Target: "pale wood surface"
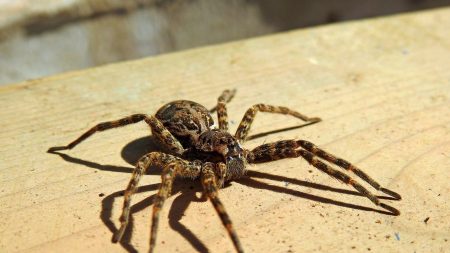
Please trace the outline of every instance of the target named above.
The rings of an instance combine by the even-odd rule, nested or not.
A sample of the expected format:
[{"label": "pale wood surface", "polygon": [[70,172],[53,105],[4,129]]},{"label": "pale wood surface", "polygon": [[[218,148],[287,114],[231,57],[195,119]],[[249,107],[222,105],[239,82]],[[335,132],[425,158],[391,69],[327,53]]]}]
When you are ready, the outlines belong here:
[{"label": "pale wood surface", "polygon": [[[252,140],[245,145],[250,148],[262,143],[290,138],[307,139],[361,167],[383,185],[400,193],[404,199],[400,201],[386,201],[401,210],[402,214],[396,217],[373,211],[378,210],[368,199],[347,192],[350,188],[319,172],[301,159],[292,159],[251,167],[253,179],[242,179],[221,190],[220,195],[232,219],[247,252],[447,252],[450,247],[449,187],[450,143],[450,8],[309,29],[151,58],[65,74],[0,88],[1,191],[0,196],[0,252],[120,252],[136,250],[144,253],[148,248],[151,195],[155,193],[160,177],[153,172],[144,178],[142,191],[135,198],[134,228],[129,245],[111,244],[112,231],[117,228],[122,202],[120,194],[128,182],[132,168],[129,162],[148,149],[148,126],[140,124],[98,134],[63,156],[46,154],[47,147],[67,144],[97,122],[114,119],[137,112],[153,113],[166,102],[183,98],[197,101],[209,107],[214,106],[217,97],[224,88],[238,88],[237,97],[228,105],[233,131],[247,107],[260,102],[289,106],[309,115],[323,117],[321,123]],[[196,199],[201,196],[199,183],[179,180],[176,194],[168,200],[162,213],[157,248],[157,252],[233,252],[233,247],[210,203]],[[259,115],[252,130],[253,134],[296,125],[299,121],[278,115]]]}]

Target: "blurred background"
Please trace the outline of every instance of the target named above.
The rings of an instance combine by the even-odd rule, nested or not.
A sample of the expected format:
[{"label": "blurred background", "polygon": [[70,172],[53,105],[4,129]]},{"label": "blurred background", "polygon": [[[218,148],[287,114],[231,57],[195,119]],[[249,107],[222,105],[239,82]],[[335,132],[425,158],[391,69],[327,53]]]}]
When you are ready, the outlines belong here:
[{"label": "blurred background", "polygon": [[98,0],[0,0],[0,85],[38,78],[66,71],[91,67],[104,64],[133,59],[175,51],[252,37],[299,28],[344,21],[405,12],[450,5],[450,0],[288,0]]}]

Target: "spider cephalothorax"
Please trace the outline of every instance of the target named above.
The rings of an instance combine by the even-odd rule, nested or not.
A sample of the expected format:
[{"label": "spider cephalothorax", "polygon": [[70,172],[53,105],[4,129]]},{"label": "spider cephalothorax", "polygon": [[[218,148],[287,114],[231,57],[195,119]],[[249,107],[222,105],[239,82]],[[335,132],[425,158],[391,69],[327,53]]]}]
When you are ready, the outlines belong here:
[{"label": "spider cephalothorax", "polygon": [[165,200],[171,192],[173,180],[177,176],[192,178],[200,178],[205,194],[210,200],[223,223],[238,253],[244,251],[225,208],[218,197],[218,189],[223,186],[224,181],[238,178],[244,175],[247,163],[255,163],[268,162],[288,158],[301,157],[308,161],[311,165],[334,178],[355,188],[361,195],[365,196],[376,205],[381,207],[396,215],[401,214],[398,210],[380,201],[380,198],[370,192],[366,188],[346,174],[330,166],[332,164],[353,173],[379,191],[389,195],[395,199],[401,199],[400,195],[388,189],[384,188],[360,169],[343,159],[336,157],[305,140],[285,140],[261,145],[251,150],[243,149],[240,144],[244,143],[253,120],[258,111],[283,114],[293,116],[309,123],[319,122],[320,118],[311,118],[285,107],[257,104],[247,110],[234,135],[228,133],[228,125],[226,105],[234,95],[235,91],[225,90],[217,102],[218,128],[214,126],[213,120],[208,110],[200,104],[190,101],[180,100],[169,103],[160,108],[154,116],[143,114],[136,114],[114,121],[103,122],[97,125],[66,146],[49,148],[49,152],[53,152],[72,148],[96,132],[144,121],[150,126],[153,135],[160,140],[162,145],[170,150],[170,154],[161,152],[151,152],[139,159],[130,181],[125,191],[123,210],[120,218],[121,226],[113,238],[114,242],[120,241],[127,226],[129,220],[131,197],[136,192],[140,179],[151,165],[162,166],[161,185],[154,202],[150,242],[150,253],[154,250],[160,211]]},{"label": "spider cephalothorax", "polygon": [[225,178],[229,180],[240,177],[245,174],[245,170],[246,158],[244,152],[237,139],[227,132],[219,129],[213,129],[204,132],[200,136],[195,147],[198,150],[204,152],[214,152],[220,155],[225,163],[227,168]]}]

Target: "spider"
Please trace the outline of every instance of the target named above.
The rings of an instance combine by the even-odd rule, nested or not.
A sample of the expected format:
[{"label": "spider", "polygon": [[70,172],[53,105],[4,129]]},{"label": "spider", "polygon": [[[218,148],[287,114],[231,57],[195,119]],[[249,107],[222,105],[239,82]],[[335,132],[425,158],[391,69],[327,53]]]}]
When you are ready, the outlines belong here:
[{"label": "spider", "polygon": [[214,124],[211,114],[205,107],[195,102],[184,100],[173,101],[161,107],[154,116],[145,114],[136,114],[114,121],[100,123],[93,127],[67,146],[51,147],[48,152],[71,149],[98,131],[102,131],[144,121],[150,126],[152,133],[170,152],[150,152],[139,159],[124,194],[124,200],[119,229],[113,238],[113,243],[121,240],[129,220],[131,198],[136,191],[141,178],[153,164],[163,168],[161,177],[162,181],[153,206],[152,220],[149,252],[153,252],[155,247],[160,211],[164,202],[169,196],[174,178],[178,176],[195,179],[200,178],[204,193],[211,202],[227,231],[237,252],[244,252],[243,248],[229,216],[218,196],[218,190],[223,187],[225,182],[240,178],[245,174],[247,164],[261,163],[283,159],[301,157],[307,160],[312,166],[344,183],[349,184],[375,204],[387,210],[394,215],[400,215],[399,211],[393,207],[381,202],[379,198],[349,176],[325,163],[325,161],[352,172],[376,189],[396,199],[402,199],[399,194],[383,187],[356,166],[321,149],[309,141],[303,140],[284,140],[258,146],[252,150],[247,150],[241,146],[245,141],[252,123],[257,112],[264,112],[290,115],[309,123],[320,122],[320,118],[311,118],[285,107],[262,104],[256,104],[247,110],[234,135],[228,133],[228,124],[226,104],[234,97],[236,90],[225,90],[218,99],[217,106],[212,110],[217,110],[218,120],[218,129]]}]

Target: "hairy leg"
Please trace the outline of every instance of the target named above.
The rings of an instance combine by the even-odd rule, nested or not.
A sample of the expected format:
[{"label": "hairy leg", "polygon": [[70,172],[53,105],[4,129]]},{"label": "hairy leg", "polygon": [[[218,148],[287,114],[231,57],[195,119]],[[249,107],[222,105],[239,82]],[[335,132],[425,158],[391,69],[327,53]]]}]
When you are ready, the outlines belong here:
[{"label": "hairy leg", "polygon": [[383,187],[368,175],[360,169],[356,167],[356,166],[341,158],[339,158],[321,149],[312,143],[304,140],[298,140],[297,143],[303,148],[323,159],[340,167],[352,172],[359,177],[368,183],[377,190],[385,193],[397,199],[401,199],[401,195]]},{"label": "hairy leg", "polygon": [[206,195],[210,200],[219,216],[229,235],[232,241],[237,252],[242,253],[244,251],[238,237],[236,232],[233,227],[231,220],[228,215],[222,203],[218,197],[218,189],[214,167],[214,163],[205,163],[202,169],[202,173],[201,177],[202,185]]},{"label": "hairy leg", "polygon": [[152,133],[174,152],[180,155],[184,150],[182,146],[179,142],[163,125],[160,121],[153,116],[149,116],[144,114],[135,114],[118,120],[113,121],[109,121],[100,123],[90,129],[75,140],[66,146],[51,147],[48,152],[71,149],[94,134],[94,133],[107,130],[124,126],[131,124],[137,123],[143,120],[151,127]]},{"label": "hairy leg", "polygon": [[[148,168],[153,165],[164,167],[166,172],[168,167],[183,168],[179,170],[181,176],[193,178],[198,177],[200,173],[201,167],[200,162],[192,162],[186,161],[180,158],[168,154],[157,152],[152,152],[145,155],[137,162],[137,166],[133,172],[132,177],[125,191],[123,209],[120,218],[121,225],[120,228],[114,237],[112,242],[116,242],[120,241],[127,226],[129,221],[130,209],[131,205],[131,201],[133,194],[137,191],[138,184],[141,178],[145,173]],[[161,184],[160,193],[162,188],[164,184]],[[163,173],[163,183],[165,181]],[[158,203],[158,197],[155,204]],[[168,192],[170,193],[170,189]]]},{"label": "hairy leg", "polygon": [[226,180],[230,178],[227,178],[227,168],[225,163],[221,162],[220,162],[216,164],[215,174],[217,177],[217,185],[220,189],[221,188],[223,187]]},{"label": "hairy leg", "polygon": [[226,131],[228,130],[228,117],[227,113],[226,104],[227,103],[233,98],[236,92],[236,88],[232,90],[224,90],[222,94],[220,95],[218,99],[217,106],[210,111],[212,112],[216,110],[217,110],[218,119],[219,129]]},{"label": "hairy leg", "polygon": [[201,161],[196,161],[192,162],[186,161],[180,159],[180,160],[170,163],[166,165],[161,176],[162,182],[153,207],[152,221],[151,230],[150,245],[149,252],[152,253],[156,245],[157,232],[159,223],[159,215],[165,201],[169,196],[171,192],[172,188],[173,181],[177,175],[178,176],[194,178],[200,175],[201,167]]},{"label": "hairy leg", "polygon": [[[287,140],[285,141],[279,141],[274,143],[266,144],[257,147],[248,153],[247,158],[250,163],[256,163],[273,161],[285,158],[292,158],[301,156],[316,168],[339,180],[340,181],[350,185],[353,187],[364,196],[370,199],[373,203],[386,209],[395,215],[401,214],[398,210],[390,206],[380,202],[379,198],[374,195],[360,184],[347,175],[335,169],[319,160],[314,153],[311,152],[302,148],[306,141],[300,140]],[[401,198],[399,194],[387,189],[379,187],[380,188],[376,190],[380,190],[392,196],[397,199]],[[365,180],[368,178],[372,180],[374,185],[380,185],[373,180],[364,173],[365,172],[359,171],[368,177],[360,177]],[[358,176],[361,176],[359,172]],[[352,166],[354,165],[348,164]]]},{"label": "hairy leg", "polygon": [[313,123],[321,121],[321,119],[316,117],[312,118],[306,116],[296,111],[294,111],[286,107],[268,105],[264,104],[256,104],[247,110],[242,120],[241,121],[235,134],[235,137],[242,142],[244,142],[247,136],[250,129],[252,123],[258,111],[265,112],[282,114],[289,115],[293,116],[307,122],[313,122]]}]

